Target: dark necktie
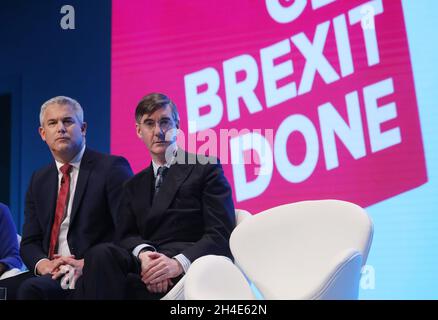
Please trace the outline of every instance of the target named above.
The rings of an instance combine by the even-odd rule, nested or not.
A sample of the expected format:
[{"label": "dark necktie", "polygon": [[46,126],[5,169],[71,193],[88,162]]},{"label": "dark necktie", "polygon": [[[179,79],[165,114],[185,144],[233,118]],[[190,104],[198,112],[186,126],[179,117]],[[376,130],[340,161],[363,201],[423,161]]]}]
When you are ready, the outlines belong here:
[{"label": "dark necktie", "polygon": [[58,195],[56,206],[55,216],[51,232],[49,252],[49,259],[53,258],[53,257],[58,240],[60,230],[60,226],[62,222],[65,213],[69,195],[70,185],[70,173],[72,166],[68,163],[63,165],[60,169],[62,176],[60,188]]},{"label": "dark necktie", "polygon": [[159,167],[157,171],[157,175],[155,185],[155,195],[157,195],[162,184],[168,169],[168,167],[162,166],[160,167]]}]

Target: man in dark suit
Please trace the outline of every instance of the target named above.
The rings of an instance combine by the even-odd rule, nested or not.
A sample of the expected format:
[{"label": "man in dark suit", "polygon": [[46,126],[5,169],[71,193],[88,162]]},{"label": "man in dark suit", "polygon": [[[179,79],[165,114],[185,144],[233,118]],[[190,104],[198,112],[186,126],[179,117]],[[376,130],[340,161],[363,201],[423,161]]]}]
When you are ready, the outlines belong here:
[{"label": "man in dark suit", "polygon": [[117,245],[111,244],[101,244],[86,253],[84,271],[76,297],[90,299],[157,299],[163,296],[183,275],[194,260],[201,256],[210,254],[231,256],[228,241],[235,222],[231,189],[216,158],[209,158],[187,153],[176,147],[176,130],[179,126],[179,116],[175,105],[167,96],[160,94],[150,94],[142,99],[136,108],[136,127],[138,136],[145,144],[153,160],[150,166],[136,175],[125,184],[119,212],[116,230]]},{"label": "man in dark suit", "polygon": [[61,96],[50,99],[41,107],[40,118],[41,126],[39,130],[42,140],[46,142],[55,160],[52,164],[34,173],[31,179],[26,196],[25,217],[21,247],[21,255],[30,272],[14,280],[21,283],[18,289],[18,299],[64,299],[70,291],[61,289],[60,281],[67,271],[76,275],[68,279],[75,281],[82,272],[85,254],[91,247],[103,242],[112,241],[114,237],[116,212],[118,208],[123,183],[133,175],[130,166],[124,158],[101,154],[86,147],[85,140],[87,125],[83,120],[83,111],[78,102],[70,98]]}]

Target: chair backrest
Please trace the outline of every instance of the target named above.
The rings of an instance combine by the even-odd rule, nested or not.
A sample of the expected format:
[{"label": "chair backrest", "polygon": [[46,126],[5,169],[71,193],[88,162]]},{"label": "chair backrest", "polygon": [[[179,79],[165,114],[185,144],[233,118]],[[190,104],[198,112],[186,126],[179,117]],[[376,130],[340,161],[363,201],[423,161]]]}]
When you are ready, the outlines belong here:
[{"label": "chair backrest", "polygon": [[[269,209],[254,216],[243,224],[239,224],[234,230],[230,239],[230,245],[235,261],[266,299],[285,299],[354,298],[357,293],[361,265],[365,264],[372,239],[373,229],[372,223],[364,209],[352,203],[336,200],[318,200],[293,203]],[[348,294],[343,295],[340,282]],[[353,282],[351,288],[347,288],[349,282]]]},{"label": "chair backrest", "polygon": [[255,297],[251,290],[250,286],[241,271],[233,264],[231,260],[223,256],[212,255],[208,255],[199,258],[192,263],[186,275],[184,290],[184,295],[187,300],[253,300]]},{"label": "chair backrest", "polygon": [[236,225],[240,224],[242,222],[248,218],[252,217],[252,214],[248,211],[241,209],[235,209]]}]

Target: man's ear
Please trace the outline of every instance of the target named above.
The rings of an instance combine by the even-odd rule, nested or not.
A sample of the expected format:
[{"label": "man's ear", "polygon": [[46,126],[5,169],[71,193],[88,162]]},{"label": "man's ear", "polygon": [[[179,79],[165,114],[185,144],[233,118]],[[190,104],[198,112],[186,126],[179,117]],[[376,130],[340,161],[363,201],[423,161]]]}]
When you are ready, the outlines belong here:
[{"label": "man's ear", "polygon": [[86,134],[87,127],[87,123],[85,122],[83,122],[81,128],[82,135],[85,136]]},{"label": "man's ear", "polygon": [[46,141],[45,135],[45,131],[43,127],[39,127],[39,128],[38,130],[42,140],[45,141]]},{"label": "man's ear", "polygon": [[136,122],[136,131],[137,135],[140,139],[142,138],[140,124]]}]

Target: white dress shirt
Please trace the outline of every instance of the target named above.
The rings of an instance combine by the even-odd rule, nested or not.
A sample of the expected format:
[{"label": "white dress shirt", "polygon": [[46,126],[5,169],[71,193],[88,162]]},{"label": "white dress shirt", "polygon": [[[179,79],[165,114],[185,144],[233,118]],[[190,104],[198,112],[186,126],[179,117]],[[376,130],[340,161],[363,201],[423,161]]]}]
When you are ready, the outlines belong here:
[{"label": "white dress shirt", "polygon": [[[72,167],[70,174],[70,185],[69,196],[67,200],[67,211],[64,219],[61,224],[60,229],[58,241],[57,251],[54,253],[64,256],[72,255],[71,254],[68,244],[67,239],[73,202],[80,168],[80,164],[85,150],[85,143],[80,152],[69,162]],[[62,173],[59,169],[65,164],[55,160],[56,165],[58,172],[58,194],[61,185]],[[37,275],[37,267],[40,262],[47,259],[45,258],[38,261],[35,266],[34,274]]]},{"label": "white dress shirt", "polygon": [[[85,149],[85,144],[81,151],[69,162],[72,167],[70,174],[70,188],[68,200],[67,205],[67,211],[64,219],[61,224],[60,229],[58,241],[58,247],[56,253],[62,256],[66,256],[71,255],[67,240],[67,236],[69,228],[72,208],[80,167],[80,165]],[[64,164],[60,162],[56,161],[56,165],[58,170],[58,191],[59,193],[61,178],[62,180],[62,173],[60,169]]]}]

